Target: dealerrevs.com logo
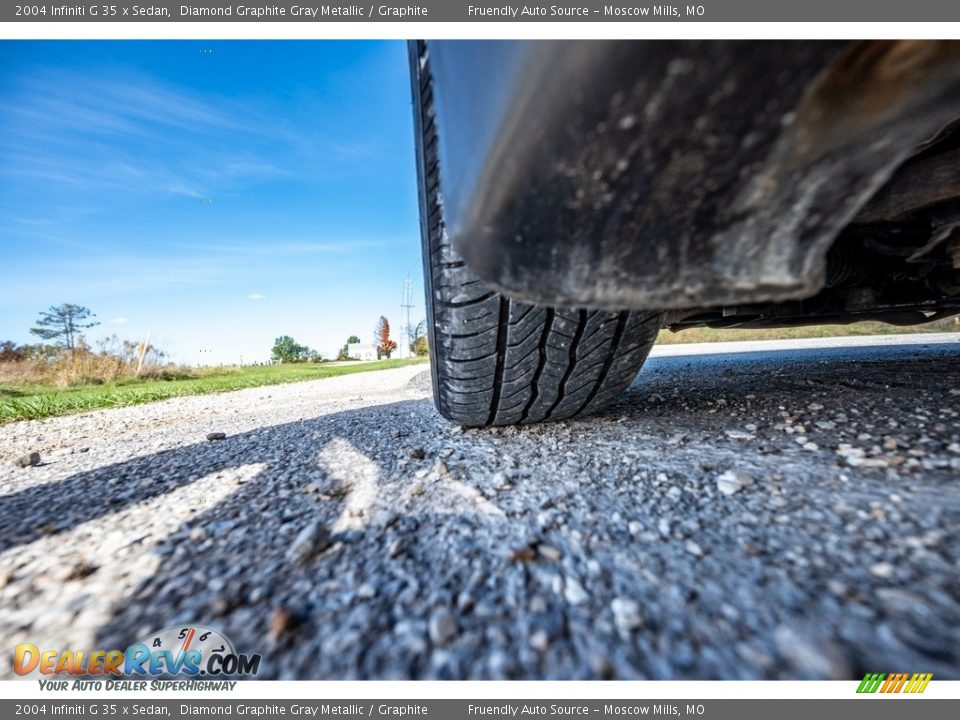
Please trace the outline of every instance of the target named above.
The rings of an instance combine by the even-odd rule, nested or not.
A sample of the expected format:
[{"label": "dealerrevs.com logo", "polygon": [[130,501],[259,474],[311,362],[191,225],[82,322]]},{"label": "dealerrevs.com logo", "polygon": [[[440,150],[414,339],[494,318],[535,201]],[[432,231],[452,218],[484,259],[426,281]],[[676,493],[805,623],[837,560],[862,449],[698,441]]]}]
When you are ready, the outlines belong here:
[{"label": "dealerrevs.com logo", "polygon": [[229,639],[218,631],[202,626],[188,625],[170,628],[154,633],[122,650],[117,649],[73,650],[45,649],[31,643],[18,644],[15,649],[14,670],[20,676],[47,676],[180,677],[199,678],[256,676],[260,670],[261,654],[238,654]]},{"label": "dealerrevs.com logo", "polygon": [[932,673],[893,673],[889,674],[881,673],[866,673],[856,692],[869,694],[876,693],[888,694],[901,693],[914,694],[923,693],[932,678]]}]

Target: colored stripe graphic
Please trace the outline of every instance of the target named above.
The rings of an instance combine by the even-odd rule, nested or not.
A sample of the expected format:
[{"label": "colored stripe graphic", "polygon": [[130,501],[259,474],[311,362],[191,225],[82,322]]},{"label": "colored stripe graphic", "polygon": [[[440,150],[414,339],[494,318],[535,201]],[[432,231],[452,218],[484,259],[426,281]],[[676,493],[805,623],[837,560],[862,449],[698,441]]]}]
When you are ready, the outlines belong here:
[{"label": "colored stripe graphic", "polygon": [[932,677],[932,673],[915,673],[911,678],[911,679],[904,691],[907,693],[923,693]]},{"label": "colored stripe graphic", "polygon": [[912,694],[923,693],[932,678],[932,673],[893,673],[888,675],[883,673],[867,673],[863,678],[856,692],[869,694],[878,692],[882,694],[910,693]]},{"label": "colored stripe graphic", "polygon": [[888,677],[886,681],[879,690],[880,693],[890,693],[894,691],[902,676],[900,673],[891,673]]},{"label": "colored stripe graphic", "polygon": [[867,673],[864,677],[860,685],[857,690],[857,693],[875,693],[886,676],[882,673]]}]

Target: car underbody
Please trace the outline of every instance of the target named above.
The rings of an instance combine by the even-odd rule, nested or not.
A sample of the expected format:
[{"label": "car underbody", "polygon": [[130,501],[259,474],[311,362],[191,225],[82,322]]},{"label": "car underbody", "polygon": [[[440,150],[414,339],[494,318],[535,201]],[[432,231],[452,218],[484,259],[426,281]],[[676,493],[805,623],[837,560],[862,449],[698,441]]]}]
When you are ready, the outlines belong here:
[{"label": "car underbody", "polygon": [[748,303],[667,313],[666,325],[675,331],[691,326],[728,327],[770,327],[877,320],[896,325],[915,325],[960,313],[960,125],[954,124],[907,160],[840,233],[826,254],[823,288],[811,297],[776,303]]},{"label": "car underbody", "polygon": [[451,242],[474,272],[506,295],[542,305],[664,311],[664,326],[677,330],[689,327],[765,327],[878,320],[908,326],[960,312],[960,42],[904,41],[836,42],[653,41],[649,42],[429,43],[430,57],[438,82],[434,100],[441,129],[440,158],[445,177],[444,211]]}]

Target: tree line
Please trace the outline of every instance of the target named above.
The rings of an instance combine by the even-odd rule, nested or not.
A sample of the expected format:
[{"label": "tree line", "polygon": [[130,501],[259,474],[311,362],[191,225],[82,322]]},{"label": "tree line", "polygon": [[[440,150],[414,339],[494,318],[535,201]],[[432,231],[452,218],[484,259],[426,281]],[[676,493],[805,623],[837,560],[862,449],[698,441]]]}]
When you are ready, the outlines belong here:
[{"label": "tree line", "polygon": [[33,345],[27,344],[19,345],[9,340],[0,342],[0,361],[15,361],[48,356],[64,350],[72,354],[82,345],[82,331],[101,324],[93,318],[97,316],[88,308],[75,304],[65,303],[57,306],[52,306],[46,311],[41,312],[29,332],[45,342]]},{"label": "tree line", "polygon": [[[291,336],[283,335],[275,339],[271,352],[272,361],[285,363],[319,361],[320,357],[318,353],[307,346],[299,343]],[[389,358],[398,347],[397,342],[391,338],[391,328],[386,316],[381,316],[378,320],[373,333],[373,343],[378,359]],[[411,353],[417,356],[425,356],[429,354],[429,348],[425,330],[427,325],[422,320],[418,325],[407,329],[407,340]],[[349,345],[361,343],[359,336],[351,335],[337,353],[336,360],[350,360]]]},{"label": "tree line", "polygon": [[156,377],[171,378],[180,374],[179,369],[170,362],[166,353],[148,342],[140,342],[123,339],[114,334],[98,339],[92,346],[83,335],[84,331],[99,325],[95,315],[88,307],[65,302],[41,312],[29,332],[41,342],[19,344],[10,340],[0,341],[0,375],[5,381],[66,386],[103,383],[126,378]]},{"label": "tree line", "polygon": [[[10,362],[32,358],[51,357],[65,351],[72,356],[80,349],[88,350],[84,344],[82,332],[100,324],[95,315],[88,307],[65,302],[40,313],[30,333],[46,342],[35,345],[19,345],[9,340],[0,342],[0,361]],[[320,354],[306,345],[300,344],[291,335],[283,335],[276,338],[270,355],[275,362],[317,362],[321,360]],[[389,358],[399,345],[391,337],[390,322],[382,315],[378,320],[373,333],[373,342],[378,358]],[[417,326],[407,328],[407,341],[412,354],[425,357],[429,351],[425,328],[425,321],[421,321]],[[360,343],[360,338],[352,334],[336,355],[339,360],[349,359],[348,345]],[[124,341],[124,345],[137,346],[129,341]]]}]

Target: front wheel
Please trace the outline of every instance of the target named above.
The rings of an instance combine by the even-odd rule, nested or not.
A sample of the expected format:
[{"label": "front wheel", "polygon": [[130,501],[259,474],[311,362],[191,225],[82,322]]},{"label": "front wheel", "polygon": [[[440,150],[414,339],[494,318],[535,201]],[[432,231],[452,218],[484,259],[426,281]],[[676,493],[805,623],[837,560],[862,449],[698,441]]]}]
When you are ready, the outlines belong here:
[{"label": "front wheel", "polygon": [[594,412],[608,405],[631,384],[653,344],[662,321],[661,313],[633,311],[615,312],[536,306],[504,297],[471,272],[450,245],[444,231],[435,117],[432,105],[432,86],[425,46],[421,43],[413,47],[414,101],[417,142],[426,301],[435,402],[443,417],[466,426],[506,425],[564,419]]}]

